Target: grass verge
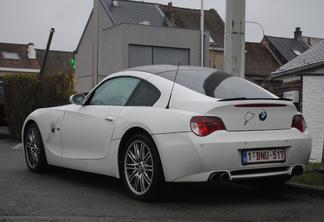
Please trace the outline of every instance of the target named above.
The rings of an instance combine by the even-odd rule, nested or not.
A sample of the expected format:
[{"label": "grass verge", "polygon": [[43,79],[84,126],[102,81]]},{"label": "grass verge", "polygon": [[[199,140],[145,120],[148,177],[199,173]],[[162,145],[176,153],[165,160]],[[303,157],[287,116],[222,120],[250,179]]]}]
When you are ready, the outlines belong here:
[{"label": "grass verge", "polygon": [[289,182],[299,183],[304,184],[319,186],[323,186],[324,188],[324,172],[320,172],[313,169],[316,168],[324,168],[324,163],[309,163],[307,166],[306,171],[303,175],[297,176],[292,177],[290,181]]}]

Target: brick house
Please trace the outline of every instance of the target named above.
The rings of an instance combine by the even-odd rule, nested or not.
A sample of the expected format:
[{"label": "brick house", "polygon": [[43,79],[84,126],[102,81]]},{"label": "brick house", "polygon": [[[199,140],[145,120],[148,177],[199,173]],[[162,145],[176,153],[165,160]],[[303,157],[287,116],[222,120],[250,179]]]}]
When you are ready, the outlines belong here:
[{"label": "brick house", "polygon": [[303,113],[307,121],[308,126],[313,136],[313,149],[311,155],[311,161],[320,162],[324,162],[323,155],[323,149],[324,145],[323,141],[324,135],[324,128],[323,130],[324,121],[322,111],[324,108],[324,97],[323,99],[324,91],[324,41],[322,41],[293,59],[275,71],[270,76],[271,80],[277,80],[282,81],[286,91],[290,87],[289,91],[283,96],[293,99],[295,103],[298,103],[299,108]]},{"label": "brick house", "polygon": [[269,78],[270,73],[280,67],[280,65],[276,59],[274,58],[272,54],[268,49],[265,43],[254,43],[246,42],[245,45],[245,79],[255,83],[272,92],[273,92],[273,88],[271,86]]},{"label": "brick house", "polygon": [[8,74],[17,73],[38,73],[40,70],[40,66],[36,58],[36,51],[32,43],[28,44],[16,44],[4,43],[0,43],[0,82],[4,76]]},{"label": "brick house", "polygon": [[[25,44],[0,43],[0,81],[2,81],[3,77],[8,74],[19,73],[35,74],[40,72],[40,70],[45,52],[45,50],[35,48],[33,43]],[[53,73],[58,72],[64,70],[68,70],[74,72],[71,64],[71,60],[73,57],[73,52],[57,51],[49,51],[44,72],[47,73]]]}]

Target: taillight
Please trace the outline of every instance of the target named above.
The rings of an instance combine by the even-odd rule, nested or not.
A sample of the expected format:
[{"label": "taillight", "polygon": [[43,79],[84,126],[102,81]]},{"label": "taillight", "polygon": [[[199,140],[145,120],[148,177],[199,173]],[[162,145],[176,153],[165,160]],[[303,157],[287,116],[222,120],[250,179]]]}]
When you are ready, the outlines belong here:
[{"label": "taillight", "polygon": [[199,136],[206,136],[218,130],[226,130],[225,126],[223,122],[220,118],[216,117],[193,117],[190,122],[190,125],[192,132]]},{"label": "taillight", "polygon": [[295,128],[302,132],[306,132],[305,131],[307,127],[306,121],[305,120],[302,115],[295,115],[293,118],[291,127],[294,128]]}]

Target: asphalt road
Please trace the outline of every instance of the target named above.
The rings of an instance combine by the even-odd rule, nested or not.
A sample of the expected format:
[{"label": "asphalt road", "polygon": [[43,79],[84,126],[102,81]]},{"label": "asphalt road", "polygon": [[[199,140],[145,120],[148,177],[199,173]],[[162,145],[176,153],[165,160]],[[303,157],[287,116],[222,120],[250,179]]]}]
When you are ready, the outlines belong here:
[{"label": "asphalt road", "polygon": [[168,192],[161,201],[150,203],[137,202],[128,196],[122,184],[118,179],[59,168],[53,168],[46,174],[35,174],[28,171],[24,160],[23,151],[17,143],[6,139],[0,139],[0,221],[51,221],[55,222],[82,221],[180,221],[317,221],[324,221],[324,190],[320,188],[302,186],[290,184],[280,187],[262,187],[240,184],[228,183],[224,185],[180,184],[168,185]]}]

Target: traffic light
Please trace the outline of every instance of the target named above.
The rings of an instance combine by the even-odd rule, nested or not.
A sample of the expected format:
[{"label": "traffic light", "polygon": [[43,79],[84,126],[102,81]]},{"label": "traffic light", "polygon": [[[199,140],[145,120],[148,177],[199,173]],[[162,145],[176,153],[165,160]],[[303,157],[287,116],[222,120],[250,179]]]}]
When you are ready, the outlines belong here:
[{"label": "traffic light", "polygon": [[76,68],[75,59],[71,59],[72,68]]}]

